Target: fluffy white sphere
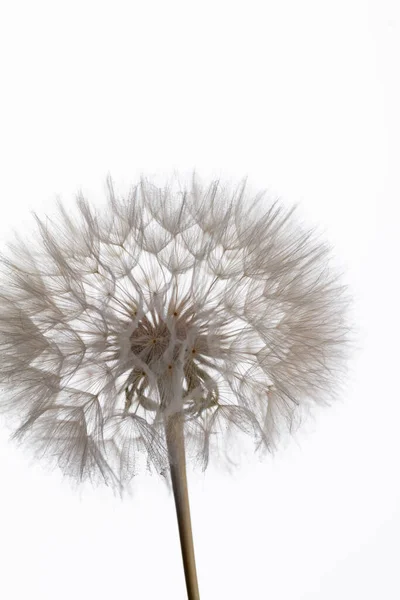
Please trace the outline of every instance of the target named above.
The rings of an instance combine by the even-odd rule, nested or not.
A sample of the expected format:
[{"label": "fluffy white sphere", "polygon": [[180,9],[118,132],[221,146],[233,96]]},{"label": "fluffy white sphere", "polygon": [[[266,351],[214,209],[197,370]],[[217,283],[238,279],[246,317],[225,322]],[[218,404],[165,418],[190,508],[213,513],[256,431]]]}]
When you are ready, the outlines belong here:
[{"label": "fluffy white sphere", "polygon": [[78,218],[72,216],[59,201],[56,222],[37,218],[38,237],[29,243],[20,238],[9,245],[8,255],[2,257],[2,290],[0,300],[0,339],[2,406],[20,419],[14,435],[32,445],[38,455],[55,460],[65,473],[81,480],[90,477],[119,487],[135,475],[138,451],[144,450],[149,463],[162,473],[169,465],[163,425],[166,415],[183,414],[187,442],[205,467],[208,461],[212,432],[225,436],[233,427],[253,435],[258,449],[272,449],[283,430],[291,428],[304,406],[327,401],[335,395],[339,376],[345,363],[347,328],[346,296],[339,280],[329,265],[330,250],[310,231],[306,231],[297,223],[295,213],[261,194],[251,199],[243,182],[233,190],[216,181],[204,189],[194,177],[190,186],[180,192],[168,187],[160,189],[143,179],[125,199],[117,197],[108,179],[108,206],[99,213],[82,197],[77,197]]}]

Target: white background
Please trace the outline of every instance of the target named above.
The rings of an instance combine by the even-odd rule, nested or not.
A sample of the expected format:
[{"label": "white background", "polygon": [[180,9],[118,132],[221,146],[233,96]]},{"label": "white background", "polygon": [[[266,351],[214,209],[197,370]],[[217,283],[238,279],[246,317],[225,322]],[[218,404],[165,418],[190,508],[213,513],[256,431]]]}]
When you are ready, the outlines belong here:
[{"label": "white background", "polygon": [[[343,600],[358,598],[394,600],[400,598],[399,562],[400,530],[398,341],[399,337],[399,213],[399,9],[396,0],[210,1],[11,1],[0,3],[1,106],[0,121],[0,238],[4,240],[15,226],[30,222],[29,208],[50,208],[57,193],[70,203],[79,187],[93,200],[102,193],[108,172],[120,186],[135,182],[139,174],[162,174],[196,168],[204,179],[214,174],[236,179],[248,174],[252,186],[271,189],[290,202],[300,202],[312,222],[318,223],[335,246],[355,298],[355,316],[360,349],[353,361],[348,388],[341,402],[315,415],[315,421],[285,451],[261,464],[255,462],[229,476],[190,474],[192,514],[202,599]],[[121,502],[106,491],[73,492],[56,473],[48,474],[8,442],[7,430],[0,428],[0,566],[0,596],[6,600],[33,599],[185,599],[185,593],[173,501],[157,478],[138,477],[134,497]]]}]

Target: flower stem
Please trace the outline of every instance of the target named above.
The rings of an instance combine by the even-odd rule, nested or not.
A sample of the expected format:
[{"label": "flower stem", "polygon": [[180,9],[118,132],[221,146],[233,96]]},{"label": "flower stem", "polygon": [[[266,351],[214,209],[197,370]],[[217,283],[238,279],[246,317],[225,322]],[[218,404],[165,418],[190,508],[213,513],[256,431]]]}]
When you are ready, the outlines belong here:
[{"label": "flower stem", "polygon": [[179,413],[169,417],[166,417],[164,421],[169,458],[171,477],[175,503],[178,524],[183,562],[188,598],[188,600],[200,600],[197,576],[191,522],[189,501],[186,469],[185,448],[183,418],[182,414]]}]

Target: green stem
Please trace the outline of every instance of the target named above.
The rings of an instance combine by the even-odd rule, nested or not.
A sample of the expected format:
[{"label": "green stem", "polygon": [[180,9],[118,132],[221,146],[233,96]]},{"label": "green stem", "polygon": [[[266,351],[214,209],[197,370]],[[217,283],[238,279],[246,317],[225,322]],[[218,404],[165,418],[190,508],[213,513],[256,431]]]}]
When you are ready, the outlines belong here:
[{"label": "green stem", "polygon": [[165,418],[164,423],[169,457],[171,477],[175,503],[180,539],[182,556],[188,597],[188,600],[200,600],[197,576],[191,522],[189,501],[186,468],[183,413],[179,413]]}]

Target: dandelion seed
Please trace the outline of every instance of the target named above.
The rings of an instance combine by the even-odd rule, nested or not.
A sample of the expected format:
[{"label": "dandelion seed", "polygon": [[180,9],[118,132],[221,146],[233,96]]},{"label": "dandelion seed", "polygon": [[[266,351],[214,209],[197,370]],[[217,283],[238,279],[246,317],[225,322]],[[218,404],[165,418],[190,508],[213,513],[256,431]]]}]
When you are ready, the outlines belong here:
[{"label": "dandelion seed", "polygon": [[145,455],[148,466],[163,474],[170,470],[176,505],[188,594],[191,599],[199,597],[192,539],[185,465],[186,450],[206,468],[213,450],[216,430],[219,444],[234,431],[253,437],[257,450],[273,450],[284,431],[291,431],[303,410],[314,403],[325,403],[335,396],[347,353],[346,292],[329,265],[330,249],[296,222],[295,212],[265,198],[262,193],[251,199],[243,182],[233,191],[216,180],[204,189],[194,176],[189,188],[178,192],[167,186],[162,190],[143,179],[126,198],[118,198],[108,178],[108,208],[98,214],[81,195],[77,197],[78,218],[74,218],[59,201],[57,221],[37,219],[38,235],[30,245],[18,236],[1,259],[0,336],[2,407],[17,419],[13,438],[29,445],[36,455],[58,465],[65,474],[80,480],[100,481],[119,490],[128,485],[137,471],[139,457]]}]

